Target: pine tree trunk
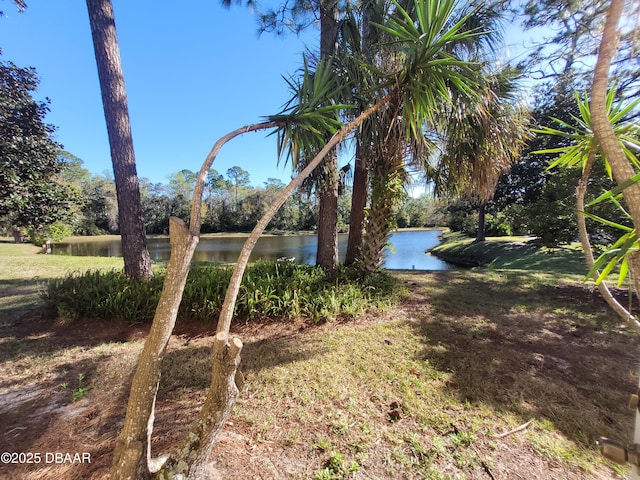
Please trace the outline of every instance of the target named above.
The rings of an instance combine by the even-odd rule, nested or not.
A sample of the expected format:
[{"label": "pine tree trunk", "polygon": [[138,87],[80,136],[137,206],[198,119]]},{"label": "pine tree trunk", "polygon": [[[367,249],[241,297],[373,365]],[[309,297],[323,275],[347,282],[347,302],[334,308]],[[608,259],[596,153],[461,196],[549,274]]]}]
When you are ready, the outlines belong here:
[{"label": "pine tree trunk", "polygon": [[98,72],[110,147],[117,194],[119,221],[125,269],[127,275],[138,278],[152,276],[151,261],[147,246],[142,211],[139,184],[136,168],[125,86],[116,32],[114,15],[111,0],[86,0],[87,4]]},{"label": "pine tree trunk", "polygon": [[326,163],[323,167],[324,171],[322,177],[322,185],[320,185],[319,200],[318,237],[317,257],[316,262],[324,271],[330,273],[336,271],[339,263],[338,250],[338,240],[337,227],[339,186],[337,175],[337,165],[336,150],[330,152],[327,158]]}]

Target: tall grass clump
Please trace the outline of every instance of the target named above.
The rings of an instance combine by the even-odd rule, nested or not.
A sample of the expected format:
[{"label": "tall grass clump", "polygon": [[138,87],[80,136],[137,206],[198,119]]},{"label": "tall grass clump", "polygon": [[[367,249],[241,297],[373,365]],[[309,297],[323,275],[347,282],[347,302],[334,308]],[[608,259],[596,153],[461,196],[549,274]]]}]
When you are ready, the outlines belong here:
[{"label": "tall grass clump", "polygon": [[[384,271],[363,278],[350,269],[342,269],[334,277],[327,277],[322,269],[314,266],[266,261],[258,261],[247,267],[236,305],[235,317],[248,321],[289,319],[301,316],[316,321],[330,321],[341,317],[349,318],[369,310],[383,308],[396,302],[402,288]],[[45,296],[57,315],[68,318],[90,318],[108,320],[121,320],[130,323],[150,322],[153,318],[164,279],[164,271],[157,272],[152,279],[141,280],[129,278],[119,271],[91,271],[81,274],[72,274],[62,279],[50,282]],[[190,270],[178,315],[179,320],[215,322],[221,308],[232,271],[229,266],[197,265]]]}]

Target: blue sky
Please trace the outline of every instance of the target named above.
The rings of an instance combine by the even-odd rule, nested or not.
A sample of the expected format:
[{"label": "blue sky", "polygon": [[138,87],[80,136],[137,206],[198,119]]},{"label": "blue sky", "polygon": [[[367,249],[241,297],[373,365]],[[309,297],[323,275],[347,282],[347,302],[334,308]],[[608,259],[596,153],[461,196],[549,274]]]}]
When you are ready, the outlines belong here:
[{"label": "blue sky", "polygon": [[[138,173],[154,182],[167,183],[167,175],[186,168],[197,171],[215,141],[224,134],[243,125],[260,121],[263,116],[278,113],[289,94],[282,76],[292,75],[300,64],[305,45],[315,47],[318,32],[313,29],[299,37],[292,35],[277,38],[268,32],[258,37],[256,15],[240,5],[225,10],[217,0],[197,0],[186,3],[143,0],[113,0],[129,105]],[[110,155],[86,6],[83,0],[30,0],[24,13],[18,13],[9,0],[2,0],[1,6],[7,16],[0,19],[0,46],[3,50],[2,58],[23,67],[32,66],[37,69],[41,82],[36,97],[51,99],[51,111],[46,121],[58,127],[56,137],[65,149],[83,160],[85,168],[95,174],[111,170]],[[250,172],[253,185],[261,185],[269,176],[289,180],[290,167],[277,165],[275,138],[262,133],[252,133],[236,139],[225,146],[212,167],[223,173],[236,164]]]},{"label": "blue sky", "polygon": [[[113,0],[129,104],[138,174],[153,181],[166,183],[169,174],[186,168],[197,172],[214,142],[222,135],[243,125],[260,121],[263,116],[278,113],[290,94],[282,76],[290,76],[299,67],[305,46],[315,48],[318,43],[318,30],[312,28],[298,37],[291,35],[278,37],[266,32],[258,37],[256,15],[244,7],[222,8],[218,0],[194,0],[190,2],[138,0]],[[85,167],[95,175],[111,170],[110,155],[86,6],[82,0],[30,0],[26,12],[18,13],[9,0],[0,0],[6,18],[0,18],[0,46],[3,50],[2,58],[23,67],[34,66],[42,80],[36,97],[51,99],[51,111],[46,120],[57,127],[57,139],[66,150],[82,159]],[[261,185],[271,176],[287,182],[290,177],[290,166],[277,165],[275,138],[260,132],[237,137],[223,148],[213,167],[222,174],[236,164],[250,172],[252,185]],[[511,25],[506,36],[512,51],[518,51],[521,34]]]}]

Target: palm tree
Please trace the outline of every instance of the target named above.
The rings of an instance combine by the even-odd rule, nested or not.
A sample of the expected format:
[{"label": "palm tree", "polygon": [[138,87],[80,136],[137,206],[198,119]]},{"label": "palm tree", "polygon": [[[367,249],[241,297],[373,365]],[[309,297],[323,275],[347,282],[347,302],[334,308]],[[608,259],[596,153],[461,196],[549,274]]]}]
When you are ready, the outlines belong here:
[{"label": "palm tree", "polygon": [[[411,137],[407,136],[406,125],[402,127],[392,126],[404,124],[403,119],[377,118],[366,123],[358,132],[358,144],[354,182],[354,197],[352,205],[350,231],[346,263],[358,262],[363,272],[371,272],[382,264],[382,253],[390,232],[395,226],[393,215],[394,207],[404,195],[404,181],[409,178],[407,168],[412,167],[419,170],[428,169],[427,159],[434,144],[429,138],[437,127],[434,123],[422,125],[426,130],[420,134],[416,131]],[[460,29],[473,34],[447,45],[448,53],[473,61],[485,48],[493,49],[501,38],[495,25],[500,12],[491,6],[470,10],[467,4],[456,11],[456,16],[450,19],[451,24],[460,23]],[[386,31],[374,38],[365,35],[368,20],[373,19],[378,22],[386,15],[396,15],[384,2],[369,2],[362,16],[363,25],[362,54],[370,61],[377,60],[376,67],[379,71],[392,72],[403,60],[393,43]],[[476,96],[466,91],[459,91],[454,83],[445,87],[451,95],[466,102],[473,102]],[[372,90],[370,86],[375,81],[366,76],[360,75],[365,82],[362,91]],[[365,213],[366,198],[361,198],[367,194],[371,195],[369,206]],[[414,6],[409,3],[406,7],[408,12],[413,12]],[[492,34],[472,35],[480,31]],[[368,188],[362,185],[369,180]],[[447,107],[449,102],[441,102]]]},{"label": "palm tree", "polygon": [[530,135],[528,125],[528,112],[519,105],[514,95],[517,85],[516,81],[519,73],[510,66],[499,71],[485,75],[480,95],[476,98],[464,97],[453,103],[444,116],[444,140],[435,170],[439,172],[437,187],[440,193],[444,192],[463,195],[479,203],[479,222],[476,241],[484,241],[484,207],[493,196],[499,177],[510,169],[511,165],[518,157]]},{"label": "palm tree", "polygon": [[[640,232],[640,182],[630,183],[630,179],[638,173],[625,154],[619,143],[609,120],[607,108],[607,96],[609,69],[618,44],[619,33],[618,26],[624,6],[624,0],[612,0],[608,11],[595,69],[591,97],[591,117],[593,132],[607,161],[611,167],[611,172],[614,179],[619,186],[626,185],[622,193],[629,210],[635,230]],[[635,251],[629,255],[629,269],[634,282],[636,293],[640,293],[640,251]]]},{"label": "palm tree", "polygon": [[[246,241],[233,272],[218,322],[217,333],[212,355],[212,382],[200,414],[179,449],[165,464],[159,474],[168,477],[182,475],[186,478],[201,478],[211,449],[238,395],[235,378],[242,342],[236,338],[229,338],[229,330],[241,280],[253,247],[271,219],[293,191],[324,160],[325,156],[372,115],[385,112],[393,128],[399,115],[403,117],[402,127],[408,135],[420,135],[425,121],[430,121],[437,103],[450,100],[446,87],[452,85],[471,94],[474,84],[474,72],[469,64],[447,51],[449,44],[474,34],[460,31],[460,23],[450,25],[449,21],[456,10],[456,2],[452,0],[437,2],[415,0],[415,18],[397,5],[399,16],[384,27],[406,51],[405,62],[381,84],[386,93],[348,124],[338,130],[298,176],[287,186],[269,208]],[[160,365],[172,330],[192,257],[199,235],[201,202],[207,175],[218,152],[225,142],[245,132],[278,127],[281,146],[287,145],[292,156],[306,143],[316,144],[336,124],[335,110],[344,106],[327,106],[324,101],[331,92],[332,75],[317,70],[313,78],[300,84],[314,87],[298,93],[299,103],[284,114],[272,116],[264,123],[241,128],[230,133],[216,143],[199,172],[193,198],[189,229],[179,219],[172,219],[170,232],[172,252],[162,293],[150,332],[140,357],[133,382],[123,430],[118,439],[111,478],[149,477],[149,466],[145,460],[149,448],[155,397],[160,376]]]}]

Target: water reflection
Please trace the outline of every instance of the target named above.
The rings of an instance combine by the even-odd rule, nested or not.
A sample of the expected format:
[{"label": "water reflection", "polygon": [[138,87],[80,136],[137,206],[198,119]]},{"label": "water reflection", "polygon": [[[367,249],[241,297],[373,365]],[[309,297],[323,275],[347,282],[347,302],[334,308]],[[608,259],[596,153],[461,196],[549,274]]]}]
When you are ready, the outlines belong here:
[{"label": "water reflection", "polygon": [[[391,246],[385,249],[385,269],[445,270],[450,268],[446,262],[426,254],[425,250],[432,248],[440,242],[439,237],[440,231],[403,231],[394,233],[390,240]],[[260,238],[250,258],[250,262],[262,258],[275,260],[281,257],[295,257],[297,263],[314,264],[317,245],[317,235],[279,235]],[[230,263],[235,262],[247,237],[237,237],[221,236],[219,237],[202,237],[194,255],[194,261],[200,261]],[[53,253],[63,255],[121,257],[122,253],[120,239],[109,240],[89,239],[85,241],[54,244]],[[170,254],[169,238],[150,237],[147,242],[152,260],[157,262],[168,261]],[[339,235],[339,244],[340,260],[344,260],[347,242],[347,234]]]}]

